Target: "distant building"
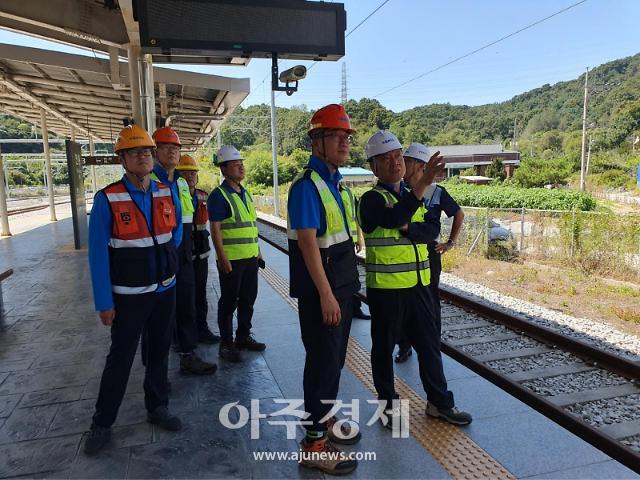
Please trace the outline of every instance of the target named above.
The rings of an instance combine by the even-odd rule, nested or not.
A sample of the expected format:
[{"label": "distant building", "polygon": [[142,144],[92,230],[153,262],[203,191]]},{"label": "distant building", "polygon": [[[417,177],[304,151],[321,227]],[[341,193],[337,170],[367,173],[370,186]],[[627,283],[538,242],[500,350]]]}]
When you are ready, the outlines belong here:
[{"label": "distant building", "polygon": [[459,175],[460,171],[470,168],[474,168],[474,174],[480,176],[484,176],[487,168],[496,158],[500,159],[504,166],[507,177],[511,177],[515,168],[520,162],[520,152],[511,150],[505,150],[501,144],[492,144],[488,145],[478,144],[473,145],[462,145],[428,146],[431,152],[439,151],[446,161],[447,177]]},{"label": "distant building", "polygon": [[359,167],[340,167],[339,171],[343,178],[343,182],[348,186],[356,186],[367,185],[371,184],[375,181],[375,177],[372,171]]}]

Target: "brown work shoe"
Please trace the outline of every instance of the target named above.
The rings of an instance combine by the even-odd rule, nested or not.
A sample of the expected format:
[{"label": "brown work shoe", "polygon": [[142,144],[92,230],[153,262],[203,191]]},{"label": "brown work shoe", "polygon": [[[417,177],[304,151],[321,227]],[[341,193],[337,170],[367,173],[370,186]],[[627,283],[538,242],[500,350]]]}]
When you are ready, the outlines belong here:
[{"label": "brown work shoe", "polygon": [[307,468],[317,469],[331,475],[345,475],[350,473],[356,469],[358,462],[354,459],[349,459],[347,454],[338,449],[329,441],[327,435],[323,438],[315,441],[311,441],[306,438],[302,440],[301,447],[299,464]]},{"label": "brown work shoe", "polygon": [[328,437],[331,442],[335,444],[346,445],[353,445],[359,442],[361,438],[361,433],[356,425],[355,428],[348,422],[343,422],[336,426],[338,420],[336,416],[333,416],[328,419],[326,424]]}]

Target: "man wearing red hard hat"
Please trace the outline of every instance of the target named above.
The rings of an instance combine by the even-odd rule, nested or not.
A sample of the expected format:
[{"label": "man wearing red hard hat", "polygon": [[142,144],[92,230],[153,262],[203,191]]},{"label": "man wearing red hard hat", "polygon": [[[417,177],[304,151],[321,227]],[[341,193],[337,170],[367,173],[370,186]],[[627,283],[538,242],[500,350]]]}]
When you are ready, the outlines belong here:
[{"label": "man wearing red hard hat", "polygon": [[305,409],[309,414],[305,437],[301,445],[303,453],[301,466],[319,469],[330,474],[348,474],[357,467],[357,461],[341,455],[334,444],[356,444],[361,438],[360,432],[333,417],[328,417],[331,407],[330,401],[335,401],[338,392],[341,370],[344,366],[353,310],[353,296],[360,288],[353,241],[356,231],[355,209],[352,193],[340,183],[341,177],[338,168],[349,160],[351,136],[354,131],[347,113],[341,105],[332,104],[319,109],[311,118],[309,132],[312,144],[312,155],[302,173],[293,181],[288,198],[288,228],[290,272],[290,295],[298,299],[301,334],[306,353],[303,384]]}]

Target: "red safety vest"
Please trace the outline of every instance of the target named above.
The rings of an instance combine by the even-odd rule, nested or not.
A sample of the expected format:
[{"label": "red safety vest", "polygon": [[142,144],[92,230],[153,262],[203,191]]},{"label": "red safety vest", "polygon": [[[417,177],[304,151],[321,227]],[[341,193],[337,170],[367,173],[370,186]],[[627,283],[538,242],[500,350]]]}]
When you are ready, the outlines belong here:
[{"label": "red safety vest", "polygon": [[111,208],[113,220],[111,237],[109,241],[109,254],[112,289],[117,294],[139,294],[153,292],[161,285],[169,285],[174,279],[178,263],[176,249],[171,230],[177,226],[176,213],[170,188],[156,181],[157,190],[152,192],[152,222],[149,226],[143,213],[133,200],[123,181],[118,181],[102,189]]},{"label": "red safety vest", "polygon": [[208,222],[207,203],[208,194],[204,191],[199,189],[195,189],[196,204],[193,221],[193,260],[197,258],[202,259],[209,257],[210,252],[209,233],[206,227]]}]

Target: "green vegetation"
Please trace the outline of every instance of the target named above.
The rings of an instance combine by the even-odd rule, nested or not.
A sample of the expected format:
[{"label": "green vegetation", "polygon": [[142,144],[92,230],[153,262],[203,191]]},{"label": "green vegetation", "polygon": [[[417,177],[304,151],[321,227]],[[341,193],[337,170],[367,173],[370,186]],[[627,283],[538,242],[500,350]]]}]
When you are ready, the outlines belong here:
[{"label": "green vegetation", "polygon": [[[575,185],[575,178],[580,166],[583,89],[584,76],[575,79],[534,89],[504,102],[471,107],[463,105],[437,104],[419,106],[400,112],[394,112],[374,99],[348,100],[345,106],[358,133],[351,148],[351,165],[362,166],[366,163],[363,152],[366,139],[379,128],[387,128],[396,134],[403,144],[419,142],[431,145],[474,143],[500,143],[507,149],[519,149],[522,162],[509,184],[522,187],[540,187],[547,184]],[[640,156],[632,151],[632,141],[640,132],[640,54],[604,64],[590,71],[589,80],[593,88],[589,103],[589,136],[592,140],[589,184],[610,188],[634,188],[634,179]],[[263,104],[237,109],[222,130],[223,142],[235,145],[247,154],[248,171],[251,182],[267,185],[271,183],[270,164],[270,107]],[[310,145],[305,131],[312,113],[305,105],[277,109],[277,141],[281,183],[289,182],[305,160]],[[29,138],[34,134],[30,125],[8,116],[0,116],[0,138]],[[5,152],[41,152],[41,145],[5,145]],[[204,148],[207,164],[214,145],[210,144]],[[518,134],[518,145],[512,145],[514,124]],[[492,176],[499,179],[498,170],[493,169]],[[415,103],[420,103],[419,92]]]},{"label": "green vegetation", "polygon": [[459,183],[446,183],[446,189],[459,204],[472,207],[495,208],[519,208],[553,210],[583,210],[587,211],[594,210],[596,206],[596,200],[588,193],[581,192],[565,189],[521,188],[506,186],[478,186]]}]

